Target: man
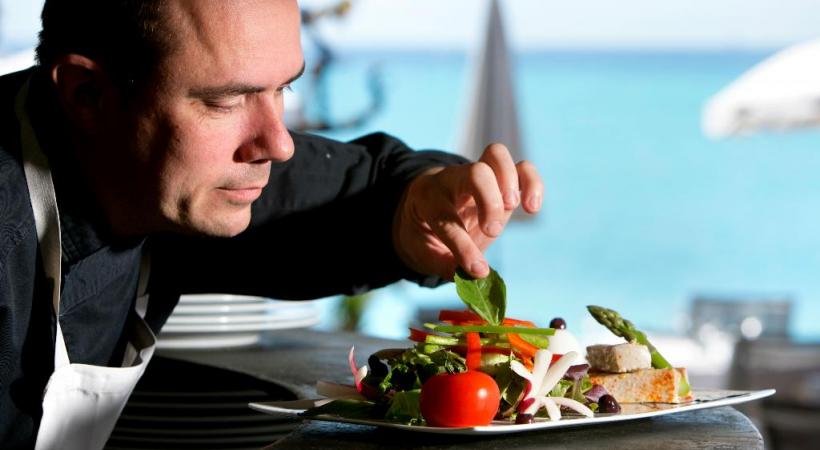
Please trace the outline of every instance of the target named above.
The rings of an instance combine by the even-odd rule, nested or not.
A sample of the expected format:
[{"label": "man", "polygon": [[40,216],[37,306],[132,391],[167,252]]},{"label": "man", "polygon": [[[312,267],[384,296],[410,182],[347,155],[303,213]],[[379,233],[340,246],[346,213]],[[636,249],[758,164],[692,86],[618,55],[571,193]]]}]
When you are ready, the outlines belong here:
[{"label": "man", "polygon": [[37,68],[0,78],[0,358],[0,448],[100,448],[153,351],[153,331],[159,331],[182,292],[228,292],[297,299],[363,291],[405,278],[426,284],[451,277],[457,266],[480,278],[489,272],[482,252],[499,234],[519,203],[531,214],[539,210],[544,187],[531,163],[514,164],[503,145],[490,145],[476,164],[439,152],[412,152],[396,139],[378,133],[347,144],[289,132],[283,124],[283,92],[305,67],[300,45],[298,4],[292,0],[96,0],[92,1],[46,0]]}]

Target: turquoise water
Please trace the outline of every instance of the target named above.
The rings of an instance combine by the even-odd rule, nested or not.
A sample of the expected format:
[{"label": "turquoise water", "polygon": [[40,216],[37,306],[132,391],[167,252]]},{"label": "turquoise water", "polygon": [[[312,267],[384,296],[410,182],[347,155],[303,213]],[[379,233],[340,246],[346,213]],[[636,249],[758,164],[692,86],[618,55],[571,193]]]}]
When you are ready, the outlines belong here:
[{"label": "turquoise water", "polygon": [[[571,323],[581,323],[586,303],[604,304],[619,310],[642,326],[668,332],[684,332],[691,300],[700,294],[742,298],[788,297],[795,303],[792,332],[799,340],[820,340],[820,183],[820,131],[761,135],[715,142],[703,137],[698,123],[704,101],[768,53],[583,53],[553,52],[516,55],[515,62],[518,101],[526,155],[539,166],[548,188],[544,212],[533,222],[512,224],[488,254],[507,282],[509,313],[546,322],[551,316],[562,315]],[[380,64],[386,88],[386,108],[363,128],[327,134],[344,140],[376,129],[394,133],[416,148],[454,148],[465,107],[468,81],[467,58],[459,54],[361,54],[346,55],[331,74],[332,112],[342,118],[367,104],[364,76],[371,64]],[[457,302],[452,286],[429,290],[403,284],[378,291],[365,320],[366,332],[387,336],[401,336],[416,307],[432,308]]]}]

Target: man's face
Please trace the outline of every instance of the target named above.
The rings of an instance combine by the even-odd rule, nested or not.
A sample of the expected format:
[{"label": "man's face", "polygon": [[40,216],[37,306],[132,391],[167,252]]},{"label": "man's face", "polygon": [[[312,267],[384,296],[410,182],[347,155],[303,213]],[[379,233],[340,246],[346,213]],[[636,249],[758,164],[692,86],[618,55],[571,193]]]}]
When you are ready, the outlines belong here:
[{"label": "man's face", "polygon": [[294,152],[293,142],[283,122],[283,92],[304,67],[300,41],[300,13],[295,0],[175,0],[167,3],[168,28],[175,44],[171,53],[160,62],[156,83],[129,113],[132,142],[125,142],[136,167],[130,169],[141,191],[134,205],[144,211],[146,219],[154,218],[159,228],[232,237],[244,230],[250,222],[251,203],[257,199],[268,180],[272,163],[288,160]]}]

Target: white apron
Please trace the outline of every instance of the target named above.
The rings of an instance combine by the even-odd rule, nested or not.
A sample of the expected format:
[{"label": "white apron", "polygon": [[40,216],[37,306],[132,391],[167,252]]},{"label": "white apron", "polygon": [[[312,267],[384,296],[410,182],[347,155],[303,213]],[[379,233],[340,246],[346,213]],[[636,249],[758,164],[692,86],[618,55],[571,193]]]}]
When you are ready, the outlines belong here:
[{"label": "white apron", "polygon": [[24,107],[28,92],[28,81],[18,94],[16,107],[21,129],[21,142],[25,174],[34,215],[40,250],[46,276],[53,284],[52,303],[56,319],[55,366],[44,393],[42,418],[36,441],[36,450],[94,450],[103,448],[127,400],[144,371],[154,352],[156,338],[143,319],[149,298],[146,294],[148,261],[145,256],[141,264],[136,313],[130,333],[122,367],[107,367],[70,363],[59,321],[61,282],[61,252],[60,229],[56,199],[48,161],[40,148]]}]

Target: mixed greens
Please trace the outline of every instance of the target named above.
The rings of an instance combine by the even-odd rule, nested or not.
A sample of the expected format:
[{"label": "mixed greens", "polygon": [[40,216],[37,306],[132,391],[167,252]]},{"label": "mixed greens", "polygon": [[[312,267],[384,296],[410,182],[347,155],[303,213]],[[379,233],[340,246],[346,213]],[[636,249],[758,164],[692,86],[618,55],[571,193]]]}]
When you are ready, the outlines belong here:
[{"label": "mixed greens", "polygon": [[[367,365],[357,368],[352,350],[349,359],[356,383],[355,391],[321,389],[319,393],[338,399],[304,412],[305,416],[329,414],[353,418],[381,419],[414,425],[431,423],[431,409],[447,409],[440,399],[433,400],[431,379],[437,378],[435,385],[441,385],[439,378],[451,376],[452,385],[479,386],[478,375],[492,377],[499,395],[497,405],[491,405],[489,418],[513,420],[526,423],[539,416],[560,420],[562,409],[590,417],[597,408],[598,399],[607,392],[601,387],[592,385],[587,374],[588,365],[572,365],[580,357],[575,350],[557,355],[550,351],[550,339],[557,331],[552,328],[539,328],[533,322],[506,317],[506,289],[503,279],[491,268],[490,276],[482,279],[475,279],[458,272],[455,277],[456,292],[469,309],[463,311],[441,310],[438,323],[426,323],[423,329],[410,328],[410,338],[416,345],[406,349],[385,349],[370,355]],[[472,402],[473,393],[468,391],[448,396],[452,402]],[[450,426],[461,426],[472,423],[469,418],[457,418]],[[426,406],[422,391],[427,384]],[[437,424],[449,422],[437,419],[433,421]],[[454,376],[459,374],[470,375],[458,379]],[[465,407],[457,411],[472,409]]]}]

